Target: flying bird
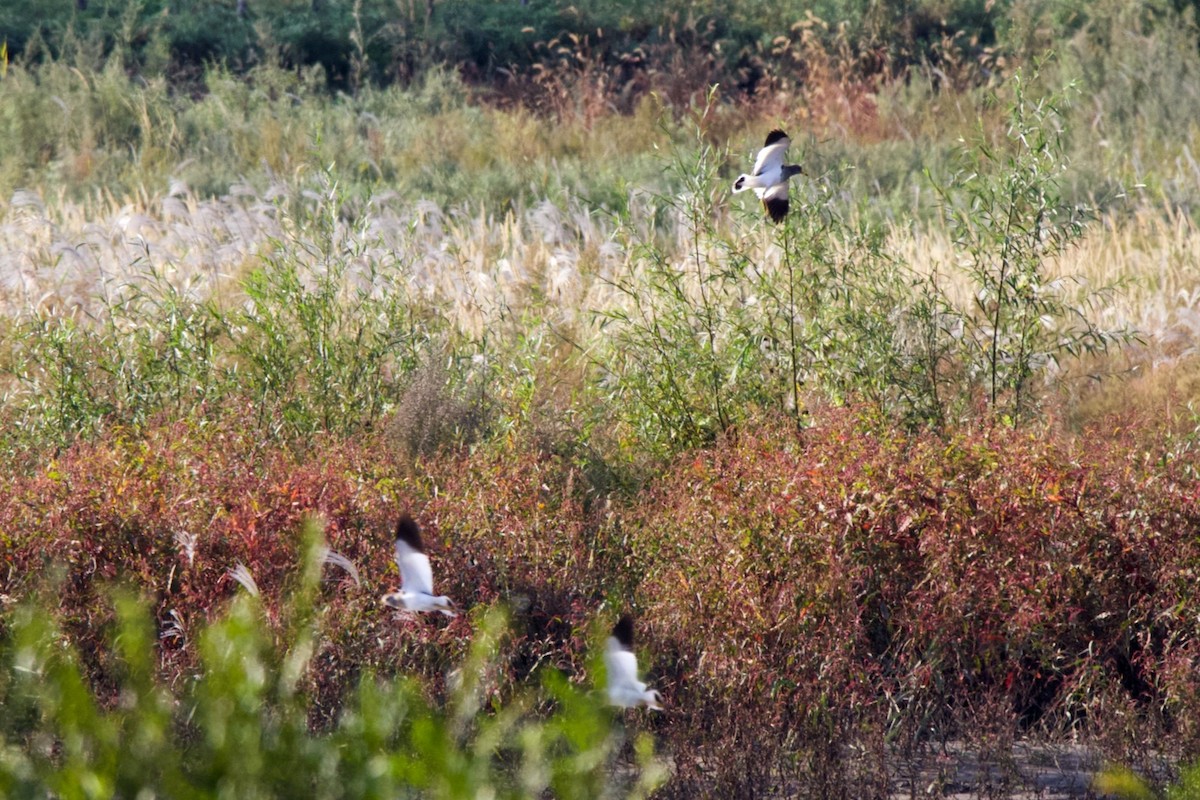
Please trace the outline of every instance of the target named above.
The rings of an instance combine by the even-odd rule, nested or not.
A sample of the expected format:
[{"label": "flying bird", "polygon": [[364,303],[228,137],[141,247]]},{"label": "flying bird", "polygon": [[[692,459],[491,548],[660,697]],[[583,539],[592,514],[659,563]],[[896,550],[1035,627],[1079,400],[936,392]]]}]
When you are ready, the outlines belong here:
[{"label": "flying bird", "polygon": [[637,707],[644,705],[653,710],[662,710],[659,693],[637,679],[637,657],[633,651],[633,621],[628,615],[623,615],[613,628],[612,635],[607,639],[604,660],[607,673],[607,693],[610,704],[623,708]]},{"label": "flying bird", "polygon": [[401,576],[401,587],[399,591],[386,594],[380,599],[383,604],[394,609],[418,612],[427,611],[438,611],[450,617],[458,616],[453,610],[454,604],[447,596],[434,596],[431,564],[423,550],[418,524],[406,513],[398,520],[395,541],[396,560]]},{"label": "flying bird", "polygon": [[751,174],[740,174],[733,185],[733,192],[737,193],[752,188],[761,200],[771,220],[779,224],[786,216],[789,209],[789,180],[793,175],[802,174],[804,169],[799,165],[783,163],[790,143],[789,137],[781,129],[773,129],[767,136],[764,147],[759,151]]}]

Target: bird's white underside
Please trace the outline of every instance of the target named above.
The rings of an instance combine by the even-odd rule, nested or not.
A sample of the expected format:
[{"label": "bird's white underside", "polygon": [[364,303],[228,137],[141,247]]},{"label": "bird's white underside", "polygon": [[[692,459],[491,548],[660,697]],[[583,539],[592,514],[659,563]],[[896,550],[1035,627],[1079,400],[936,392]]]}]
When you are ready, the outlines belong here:
[{"label": "bird's white underside", "polygon": [[790,138],[785,137],[760,150],[751,173],[756,176],[766,176],[770,173],[780,176],[787,149],[790,145]]}]

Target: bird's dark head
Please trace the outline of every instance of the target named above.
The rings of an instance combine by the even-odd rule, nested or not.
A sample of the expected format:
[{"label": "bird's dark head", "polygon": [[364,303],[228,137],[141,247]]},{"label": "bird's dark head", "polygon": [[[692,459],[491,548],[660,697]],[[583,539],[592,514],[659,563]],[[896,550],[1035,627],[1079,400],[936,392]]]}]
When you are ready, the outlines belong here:
[{"label": "bird's dark head", "polygon": [[784,178],[788,179],[794,175],[805,174],[802,165],[793,164],[789,165],[785,165],[782,167]]}]

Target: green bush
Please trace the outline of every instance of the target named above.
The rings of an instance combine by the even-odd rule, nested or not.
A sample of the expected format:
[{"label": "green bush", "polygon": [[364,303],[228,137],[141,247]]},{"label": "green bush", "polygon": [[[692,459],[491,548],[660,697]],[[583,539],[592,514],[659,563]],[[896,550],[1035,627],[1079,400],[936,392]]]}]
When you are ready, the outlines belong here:
[{"label": "green bush", "polygon": [[396,403],[407,377],[416,367],[430,339],[433,315],[422,314],[417,303],[408,294],[403,264],[381,264],[365,250],[372,239],[366,229],[368,217],[349,230],[338,220],[343,207],[336,185],[330,185],[319,209],[307,222],[305,233],[276,243],[276,250],[241,283],[247,298],[243,308],[224,317],[241,375],[239,387],[250,395],[264,423],[282,424],[289,434],[310,434],[317,431],[351,430],[369,426]]},{"label": "green bush", "polygon": [[1074,277],[1049,274],[1054,260],[1081,238],[1089,209],[1064,201],[1060,186],[1065,167],[1062,138],[1063,119],[1059,107],[1067,99],[1061,94],[1035,100],[1026,96],[1026,81],[1018,72],[1012,83],[1013,95],[1005,138],[996,146],[981,140],[976,158],[972,158],[944,192],[949,226],[963,255],[972,286],[974,309],[962,311],[966,345],[961,353],[966,372],[982,389],[994,413],[1016,423],[1036,410],[1039,398],[1036,382],[1058,367],[1063,358],[1082,358],[1106,352],[1109,346],[1131,340],[1132,331],[1104,328],[1097,323],[1096,307],[1111,289],[1107,287],[1087,287],[1073,294]]},{"label": "green bush", "polygon": [[1162,794],[1156,794],[1145,781],[1127,769],[1111,767],[1104,771],[1095,781],[1095,789],[1107,796],[1114,796],[1128,800],[1154,800],[1159,797],[1165,800],[1197,800],[1200,796],[1200,765],[1194,764],[1181,770],[1178,780],[1170,784]]},{"label": "green bush", "polygon": [[351,225],[340,219],[348,201],[331,182],[317,207],[289,225],[290,236],[277,241],[230,293],[237,299],[225,307],[215,298],[203,299],[149,267],[132,280],[100,286],[105,303],[92,320],[40,311],[26,316],[7,332],[10,357],[0,370],[17,381],[8,408],[22,423],[10,431],[9,444],[67,445],[78,436],[88,436],[113,426],[142,426],[154,415],[166,412],[177,418],[214,415],[244,400],[253,404],[263,430],[288,437],[311,435],[315,431],[361,430],[378,423],[403,395],[407,376],[416,368],[442,324],[437,313],[424,311],[409,295],[404,264],[382,262],[365,251],[377,242],[368,231],[369,216]]},{"label": "green bush", "polygon": [[[1061,94],[1031,100],[1021,74],[1014,78],[1005,134],[996,145],[980,134],[973,149],[961,152],[962,168],[943,183],[929,176],[942,201],[955,247],[952,265],[905,264],[888,252],[882,230],[860,206],[847,207],[839,168],[794,180],[791,215],[765,237],[755,224],[737,220],[732,230],[718,224],[727,189],[715,166],[728,158],[698,136],[696,146],[677,150],[669,167],[684,189],[679,195],[660,198],[659,213],[672,217],[681,240],[668,250],[658,229],[626,217],[623,221],[634,257],[630,270],[611,282],[618,299],[599,313],[601,375],[598,388],[641,442],[665,453],[709,443],[761,408],[785,409],[801,419],[804,394],[811,392],[843,403],[858,397],[912,424],[942,426],[968,413],[983,395],[993,414],[1017,424],[1029,417],[1045,397],[1047,380],[1069,361],[1090,359],[1134,338],[1132,330],[1102,327],[1099,310],[1114,288],[1078,286],[1072,276],[1050,274],[1056,259],[1083,235],[1087,209],[1065,201],[1060,186],[1067,164],[1062,141]],[[942,283],[941,269],[964,272],[971,293],[965,307]]]},{"label": "green bush", "polygon": [[745,280],[749,262],[731,250],[714,226],[715,211],[723,196],[716,173],[719,153],[701,140],[695,153],[678,151],[670,167],[684,184],[679,197],[663,197],[655,214],[676,218],[684,241],[681,253],[664,250],[653,228],[638,242],[646,228],[630,220],[625,224],[634,258],[632,269],[610,283],[623,301],[599,313],[599,327],[605,339],[600,390],[606,392],[605,405],[619,410],[641,442],[671,451],[709,443],[744,414],[757,393],[759,345],[746,302]]}]

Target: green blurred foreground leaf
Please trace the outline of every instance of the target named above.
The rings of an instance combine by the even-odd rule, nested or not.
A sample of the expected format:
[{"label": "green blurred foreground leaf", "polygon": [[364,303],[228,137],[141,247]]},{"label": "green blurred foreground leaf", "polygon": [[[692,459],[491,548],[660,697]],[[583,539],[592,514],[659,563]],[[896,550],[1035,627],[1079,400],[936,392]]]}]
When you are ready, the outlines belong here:
[{"label": "green blurred foreground leaf", "polygon": [[1178,781],[1167,787],[1162,795],[1156,794],[1143,780],[1125,767],[1111,767],[1098,776],[1093,787],[1097,793],[1103,796],[1114,796],[1129,800],[1152,800],[1160,796],[1168,800],[1200,800],[1200,764],[1194,764],[1181,770]]}]

